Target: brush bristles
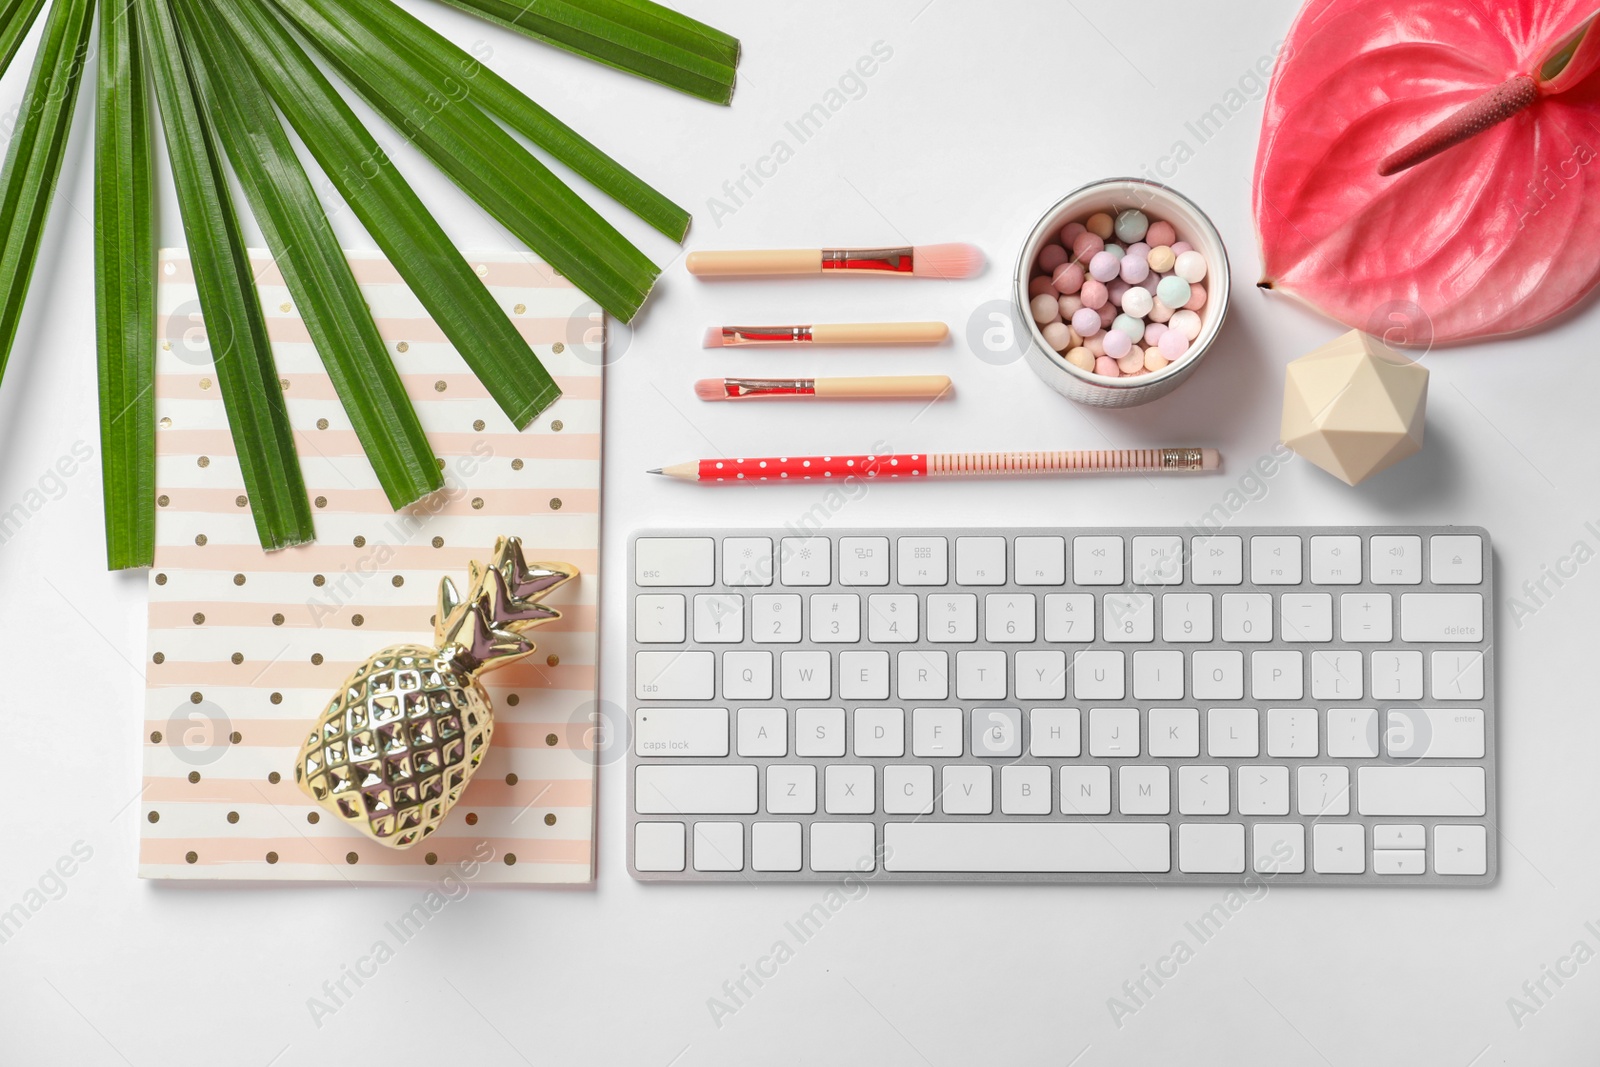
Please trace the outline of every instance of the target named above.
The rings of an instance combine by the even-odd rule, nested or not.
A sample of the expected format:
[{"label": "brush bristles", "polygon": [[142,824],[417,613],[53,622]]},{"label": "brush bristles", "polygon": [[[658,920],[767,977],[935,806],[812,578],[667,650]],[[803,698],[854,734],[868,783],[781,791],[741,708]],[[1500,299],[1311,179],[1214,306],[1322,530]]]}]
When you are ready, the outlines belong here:
[{"label": "brush bristles", "polygon": [[716,378],[709,378],[696,381],[694,388],[698,399],[709,401],[716,400],[726,400],[728,396],[724,380]]},{"label": "brush bristles", "polygon": [[961,243],[950,243],[914,247],[913,256],[913,274],[918,277],[953,279],[969,278],[981,272],[985,264],[985,258],[981,250],[971,244]]},{"label": "brush bristles", "polygon": [[704,336],[703,348],[718,348],[724,346],[724,337],[722,329],[718,327],[708,328]]}]

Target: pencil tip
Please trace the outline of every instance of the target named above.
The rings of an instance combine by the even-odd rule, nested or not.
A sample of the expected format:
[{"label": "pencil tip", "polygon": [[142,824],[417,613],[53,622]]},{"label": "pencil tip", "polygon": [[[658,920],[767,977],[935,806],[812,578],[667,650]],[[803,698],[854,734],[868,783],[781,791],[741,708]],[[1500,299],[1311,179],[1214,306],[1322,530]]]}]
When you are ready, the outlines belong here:
[{"label": "pencil tip", "polygon": [[657,475],[664,475],[664,470],[660,468],[650,469],[646,473]]}]

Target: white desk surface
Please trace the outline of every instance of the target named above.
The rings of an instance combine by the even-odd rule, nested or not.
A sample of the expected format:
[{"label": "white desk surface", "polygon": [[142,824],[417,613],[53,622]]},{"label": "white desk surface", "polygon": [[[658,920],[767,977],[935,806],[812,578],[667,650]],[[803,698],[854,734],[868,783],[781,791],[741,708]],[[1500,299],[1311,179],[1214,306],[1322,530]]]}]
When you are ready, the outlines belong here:
[{"label": "white desk surface", "polygon": [[[145,578],[104,573],[97,467],[80,470],[0,551],[1,631],[17,680],[7,695],[0,910],[20,900],[74,844],[93,855],[0,951],[0,1062],[154,1065],[385,1062],[711,1064],[760,1062],[1013,1063],[1555,1064],[1592,1054],[1600,990],[1600,909],[1592,646],[1600,561],[1585,563],[1535,613],[1514,618],[1512,597],[1575,550],[1600,550],[1591,397],[1600,395],[1600,312],[1592,308],[1531,338],[1435,352],[1424,452],[1355,490],[1298,461],[1261,483],[1236,524],[1481,523],[1493,531],[1499,580],[1501,876],[1492,888],[1466,891],[1272,890],[1239,906],[1203,944],[1187,926],[1226,900],[1222,889],[870,886],[857,891],[803,944],[785,925],[824,900],[824,887],[643,886],[625,873],[621,763],[602,768],[598,883],[582,891],[469,890],[376,969],[361,962],[421,890],[167,888],[135,878]],[[493,65],[697,214],[689,249],[973,240],[992,257],[983,277],[958,284],[888,280],[699,284],[674,261],[609,374],[602,697],[624,703],[624,538],[648,524],[769,525],[798,518],[818,497],[803,485],[717,491],[647,478],[645,468],[719,452],[1052,448],[1204,443],[1222,448],[1229,466],[1219,477],[880,485],[833,518],[834,524],[1178,524],[1202,516],[1276,443],[1284,364],[1342,329],[1254,286],[1259,267],[1249,203],[1261,91],[1202,144],[1186,125],[1233,90],[1286,33],[1294,5],[1277,0],[1028,3],[907,0],[760,5],[682,0],[689,11],[742,37],[746,52],[735,106],[722,110],[601,69],[422,0],[405,2],[460,43],[492,46]],[[695,402],[692,379],[763,368],[761,356],[701,351],[702,329],[720,322],[938,318],[958,333],[985,302],[1005,299],[1016,247],[1038,214],[1064,192],[1094,178],[1154,169],[1183,140],[1194,155],[1169,179],[1213,216],[1232,251],[1235,297],[1225,333],[1197,375],[1173,396],[1134,411],[1089,412],[1048,391],[1022,362],[991,366],[958,341],[941,351],[852,357],[850,370],[949,370],[958,396],[915,417],[916,406],[740,408]],[[90,93],[85,93],[26,320],[0,394],[0,509],[18,500],[80,439],[97,449],[92,311]],[[505,247],[511,238],[408,151],[394,153],[462,247]],[[804,144],[788,128],[879,43],[893,52]],[[718,1025],[707,1003],[783,941],[793,954]],[[1194,954],[1118,1021],[1108,1003],[1183,940]],[[372,975],[335,1013],[316,1020],[308,1002],[358,964]],[[734,204],[722,186],[760,163],[771,174]],[[665,264],[678,250],[635,224],[626,229]],[[25,60],[0,85],[0,109],[20,100]],[[792,370],[846,366],[825,355],[783,361]],[[337,222],[351,246],[371,245],[347,213]],[[182,238],[171,199],[161,225],[167,244]],[[779,166],[761,162],[781,140],[791,151]]]}]

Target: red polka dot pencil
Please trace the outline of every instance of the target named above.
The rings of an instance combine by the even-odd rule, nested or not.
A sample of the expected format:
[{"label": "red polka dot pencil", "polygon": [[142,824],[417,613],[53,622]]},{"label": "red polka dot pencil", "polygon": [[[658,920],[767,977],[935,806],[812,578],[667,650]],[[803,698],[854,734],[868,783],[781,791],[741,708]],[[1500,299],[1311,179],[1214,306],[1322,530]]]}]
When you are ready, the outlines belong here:
[{"label": "red polka dot pencil", "polygon": [[799,456],[699,460],[655,469],[648,472],[684,481],[706,483],[827,480],[852,478],[877,479],[1052,475],[1099,473],[1157,473],[1213,471],[1221,468],[1219,451],[1209,448],[1152,448],[1066,451],[1041,451]]}]

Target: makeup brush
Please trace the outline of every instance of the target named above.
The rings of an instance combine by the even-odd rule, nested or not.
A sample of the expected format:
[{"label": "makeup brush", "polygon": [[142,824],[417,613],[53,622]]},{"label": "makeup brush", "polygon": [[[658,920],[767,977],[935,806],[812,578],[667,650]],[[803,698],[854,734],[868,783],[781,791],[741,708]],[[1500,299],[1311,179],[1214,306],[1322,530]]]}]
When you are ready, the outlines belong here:
[{"label": "makeup brush", "polygon": [[841,271],[862,274],[912,275],[918,277],[956,279],[974,276],[984,267],[984,254],[973,245],[962,243],[858,249],[713,251],[696,251],[687,255],[686,264],[690,273],[704,277],[782,275],[806,275]]},{"label": "makeup brush", "polygon": [[785,379],[715,378],[701,379],[695,383],[695,392],[700,399],[708,401],[724,400],[802,398],[833,399],[931,399],[940,397],[952,389],[950,377],[941,375],[895,376]]},{"label": "makeup brush", "polygon": [[705,348],[781,345],[861,345],[938,344],[948,337],[948,327],[943,322],[902,322],[890,323],[826,324],[782,326],[726,326],[708,328],[703,344]]}]

